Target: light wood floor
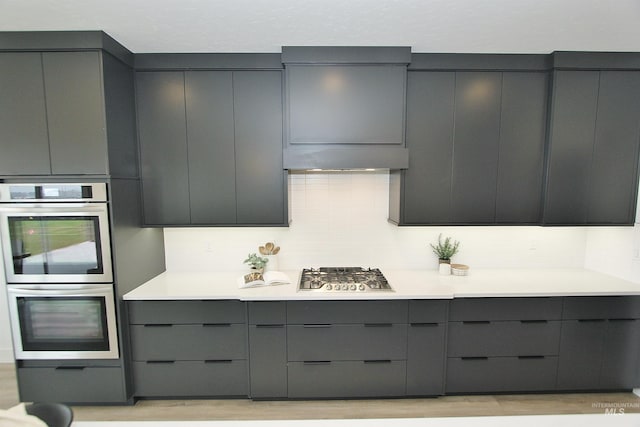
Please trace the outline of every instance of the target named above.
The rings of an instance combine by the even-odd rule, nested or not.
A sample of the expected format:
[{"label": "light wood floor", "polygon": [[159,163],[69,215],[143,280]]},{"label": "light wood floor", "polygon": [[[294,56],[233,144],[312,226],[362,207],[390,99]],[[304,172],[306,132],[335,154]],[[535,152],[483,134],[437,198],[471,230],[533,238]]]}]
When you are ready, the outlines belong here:
[{"label": "light wood floor", "polygon": [[[202,420],[340,419],[359,418],[410,418],[464,416],[527,415],[604,413],[606,407],[624,407],[624,413],[640,413],[640,397],[630,393],[588,393],[582,394],[485,395],[481,396],[452,396],[422,399],[299,401],[252,401],[247,399],[227,400],[142,400],[131,406],[74,406],[75,420],[87,421]],[[13,364],[0,364],[0,408],[4,409],[19,404]]]}]

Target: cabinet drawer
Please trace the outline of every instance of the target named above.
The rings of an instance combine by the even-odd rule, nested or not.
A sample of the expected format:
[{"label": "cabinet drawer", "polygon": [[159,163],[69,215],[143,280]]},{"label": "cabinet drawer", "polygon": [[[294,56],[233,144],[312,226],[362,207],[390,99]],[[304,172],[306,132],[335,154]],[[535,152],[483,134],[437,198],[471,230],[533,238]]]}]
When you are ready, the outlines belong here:
[{"label": "cabinet drawer", "polygon": [[30,368],[19,368],[17,374],[21,401],[53,401],[67,403],[119,403],[126,402],[122,370],[118,367],[94,367],[74,368],[70,367],[58,368],[52,367]]},{"label": "cabinet drawer", "polygon": [[494,392],[537,391],[554,390],[557,368],[557,357],[548,357],[525,358],[511,357],[483,358],[448,358],[447,370],[446,393],[457,393],[478,392],[487,393]]},{"label": "cabinet drawer", "polygon": [[131,325],[132,356],[134,360],[142,361],[153,360],[202,360],[225,359],[246,359],[246,326],[241,324],[212,324],[208,325]]},{"label": "cabinet drawer", "polygon": [[640,318],[640,296],[610,296],[608,297],[564,297],[563,316],[564,319],[635,319]]},{"label": "cabinet drawer", "polygon": [[132,301],[128,303],[129,317],[130,324],[150,324],[154,323],[165,324],[216,323],[246,323],[246,311],[244,302],[231,300],[227,301],[199,301]]},{"label": "cabinet drawer", "polygon": [[371,323],[407,323],[408,301],[398,300],[385,301],[287,301],[287,320],[289,324],[306,324]]},{"label": "cabinet drawer", "polygon": [[242,360],[209,362],[195,361],[181,361],[161,363],[133,362],[133,373],[135,388],[135,397],[180,397],[197,396],[202,397],[225,396],[247,396],[247,377],[246,362]]},{"label": "cabinet drawer", "polygon": [[560,320],[562,312],[562,298],[550,297],[537,298],[537,297],[515,298],[468,298],[454,299],[450,304],[449,320],[454,321],[472,321],[495,320]]},{"label": "cabinet drawer", "polygon": [[516,356],[539,355],[558,355],[559,349],[561,321],[516,321],[494,322],[449,322],[448,357],[478,356]]},{"label": "cabinet drawer", "polygon": [[406,359],[407,339],[407,327],[404,323],[400,325],[388,324],[356,325],[343,325],[291,325],[287,327],[288,360],[295,361],[361,360],[378,359],[388,359],[393,360]]},{"label": "cabinet drawer", "polygon": [[411,323],[445,322],[447,318],[447,312],[449,301],[443,300],[411,300],[408,305],[409,315],[408,321]]},{"label": "cabinet drawer", "polygon": [[249,323],[252,325],[278,325],[286,323],[286,303],[283,301],[261,301],[259,302],[248,302],[248,313]]},{"label": "cabinet drawer", "polygon": [[406,365],[404,361],[367,362],[363,361],[351,361],[347,362],[332,362],[316,363],[290,362],[288,372],[288,398],[338,398],[361,397],[387,397],[404,395],[405,387]]}]

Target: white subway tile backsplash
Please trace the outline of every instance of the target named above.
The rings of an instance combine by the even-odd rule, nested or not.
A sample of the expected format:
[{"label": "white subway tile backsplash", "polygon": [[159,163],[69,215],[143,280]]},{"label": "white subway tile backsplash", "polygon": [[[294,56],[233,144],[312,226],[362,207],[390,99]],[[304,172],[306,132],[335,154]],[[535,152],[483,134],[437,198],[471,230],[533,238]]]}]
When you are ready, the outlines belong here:
[{"label": "white subway tile backsplash", "polygon": [[578,227],[551,228],[537,227],[398,227],[387,222],[389,195],[389,175],[387,171],[363,172],[296,172],[289,175],[290,184],[291,224],[289,228],[175,228],[165,229],[167,269],[171,271],[203,271],[240,270],[244,268],[242,262],[248,253],[257,251],[259,245],[275,240],[282,248],[279,257],[279,269],[297,269],[307,266],[337,265],[368,266],[403,269],[437,269],[437,260],[429,246],[442,233],[461,242],[461,249],[454,261],[468,264],[473,268],[581,268],[585,264],[586,228]]}]

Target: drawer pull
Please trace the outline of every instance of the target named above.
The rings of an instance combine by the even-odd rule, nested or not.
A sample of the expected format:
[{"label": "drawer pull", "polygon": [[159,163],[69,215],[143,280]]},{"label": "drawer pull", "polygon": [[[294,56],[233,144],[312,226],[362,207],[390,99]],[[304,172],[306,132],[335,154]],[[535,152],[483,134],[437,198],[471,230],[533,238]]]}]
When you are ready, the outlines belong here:
[{"label": "drawer pull", "polygon": [[578,319],[578,322],[583,323],[594,323],[603,322],[606,320],[604,319]]},{"label": "drawer pull", "polygon": [[426,323],[411,323],[410,326],[415,327],[436,327],[440,324],[436,323],[428,323],[424,322]]},{"label": "drawer pull", "polygon": [[518,359],[525,359],[523,360],[530,359],[544,359],[545,357],[546,356],[538,355],[526,355],[522,356],[518,356]]},{"label": "drawer pull", "polygon": [[148,364],[174,364],[175,362],[175,360],[150,360],[145,362]]},{"label": "drawer pull", "polygon": [[222,360],[205,360],[204,363],[207,364],[229,364],[233,362],[234,361],[229,359],[226,359]]},{"label": "drawer pull", "polygon": [[303,327],[306,328],[330,328],[333,326],[330,324],[304,324]]},{"label": "drawer pull", "polygon": [[489,324],[492,322],[488,321],[464,321],[461,323],[466,324],[472,325],[477,324]]},{"label": "drawer pull", "polygon": [[461,360],[466,361],[483,360],[488,360],[488,357],[461,357]]},{"label": "drawer pull", "polygon": [[56,367],[55,370],[74,371],[81,371],[85,369],[87,367],[79,366],[58,366],[60,367]]},{"label": "drawer pull", "polygon": [[391,323],[366,323],[365,322],[364,327],[391,327],[394,325]]},{"label": "drawer pull", "polygon": [[390,364],[391,362],[391,360],[364,360],[363,363],[366,364]]},{"label": "drawer pull", "polygon": [[270,329],[277,328],[284,328],[284,325],[282,324],[262,324],[260,325],[256,325],[256,328],[265,329],[267,329],[272,328]]},{"label": "drawer pull", "polygon": [[525,324],[541,324],[548,323],[548,321],[546,320],[520,320],[520,323]]},{"label": "drawer pull", "polygon": [[201,325],[204,327],[231,327],[231,323],[208,323]]},{"label": "drawer pull", "polygon": [[306,365],[327,365],[331,364],[331,361],[304,361],[303,364]]},{"label": "drawer pull", "polygon": [[144,327],[147,328],[162,328],[171,327],[174,325],[170,324],[144,324]]},{"label": "drawer pull", "polygon": [[637,319],[629,318],[612,318],[614,319],[609,319],[610,322],[632,322],[636,320]]}]

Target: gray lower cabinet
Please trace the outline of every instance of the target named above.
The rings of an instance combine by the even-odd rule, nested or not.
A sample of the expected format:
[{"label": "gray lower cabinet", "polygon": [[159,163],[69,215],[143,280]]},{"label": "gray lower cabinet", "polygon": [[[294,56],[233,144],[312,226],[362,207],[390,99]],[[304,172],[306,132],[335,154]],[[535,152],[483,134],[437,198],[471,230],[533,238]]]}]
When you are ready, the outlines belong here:
[{"label": "gray lower cabinet", "polygon": [[133,364],[134,397],[248,396],[248,364],[246,310],[244,302],[231,301],[137,301],[129,303],[129,314],[131,349]]},{"label": "gray lower cabinet", "polygon": [[391,187],[390,203],[401,205],[390,207],[390,220],[403,225],[438,224],[532,224],[540,221],[540,197],[542,189],[544,151],[546,126],[547,74],[542,72],[412,71],[408,75],[406,136],[407,147],[411,152],[408,170],[392,172],[400,178],[401,184]]},{"label": "gray lower cabinet", "polygon": [[144,206],[144,223],[150,225],[285,225],[287,221],[286,196],[286,176],[282,164],[282,73],[278,71],[139,71],[136,75],[136,85]]},{"label": "gray lower cabinet", "polygon": [[451,304],[447,351],[447,364],[446,393],[506,392],[554,390],[556,381],[561,327],[562,298],[469,298],[467,299],[454,299]]},{"label": "gray lower cabinet", "polygon": [[562,328],[557,386],[559,390],[607,390],[630,389],[640,385],[639,371],[640,367],[640,297],[572,297],[565,299],[564,318]]},{"label": "gray lower cabinet", "polygon": [[398,396],[406,394],[407,333],[408,301],[288,301],[287,306],[288,398],[308,398]]},{"label": "gray lower cabinet", "polygon": [[406,394],[410,396],[439,395],[444,394],[445,350],[446,342],[448,301],[409,300],[409,320],[407,338],[407,357]]},{"label": "gray lower cabinet", "polygon": [[287,398],[287,354],[286,309],[284,301],[248,302],[249,330],[249,356],[250,378],[250,396],[255,399],[268,398]]},{"label": "gray lower cabinet", "polygon": [[640,132],[637,124],[640,119],[640,71],[576,71],[560,70],[554,72],[548,155],[548,168],[543,223],[549,225],[612,224],[633,225],[636,202]]},{"label": "gray lower cabinet", "polygon": [[122,403],[127,401],[122,371],[121,367],[71,366],[62,365],[53,367],[44,366],[40,367],[18,367],[17,374],[21,401],[34,402],[51,401],[54,395],[57,402],[74,403]]}]

